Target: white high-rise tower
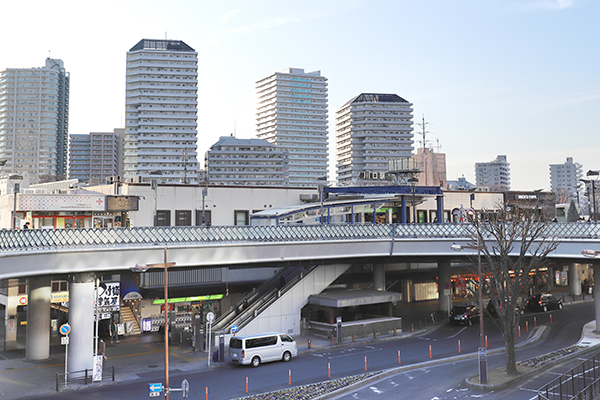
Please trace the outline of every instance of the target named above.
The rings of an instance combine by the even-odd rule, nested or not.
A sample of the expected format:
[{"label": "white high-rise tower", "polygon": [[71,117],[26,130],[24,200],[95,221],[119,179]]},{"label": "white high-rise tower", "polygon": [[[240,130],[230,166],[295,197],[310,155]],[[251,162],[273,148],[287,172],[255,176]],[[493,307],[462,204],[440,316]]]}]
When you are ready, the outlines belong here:
[{"label": "white high-rise tower", "polygon": [[189,183],[197,181],[198,173],[197,150],[197,52],[181,40],[155,40],[143,39],[127,53],[126,86],[126,124],[124,153],[124,178],[132,180],[146,180],[155,173],[160,173],[162,181],[170,183],[182,182]]},{"label": "white high-rise tower", "polygon": [[327,110],[327,79],[321,75],[320,71],[306,72],[302,69],[289,68],[281,72],[278,72],[256,83],[256,87],[258,99],[257,120],[257,135],[259,139],[266,140],[276,146],[281,150],[288,152],[289,162],[289,186],[317,186],[317,179],[327,176],[328,153]]}]

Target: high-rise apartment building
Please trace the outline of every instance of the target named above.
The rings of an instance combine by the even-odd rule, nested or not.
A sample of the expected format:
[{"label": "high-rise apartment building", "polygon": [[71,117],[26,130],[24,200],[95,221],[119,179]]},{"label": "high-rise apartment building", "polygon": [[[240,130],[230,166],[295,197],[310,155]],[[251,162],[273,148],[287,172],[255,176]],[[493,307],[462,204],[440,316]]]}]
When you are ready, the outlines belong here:
[{"label": "high-rise apartment building", "polygon": [[339,183],[348,184],[356,182],[362,173],[386,173],[389,168],[389,160],[395,158],[410,157],[413,150],[412,103],[395,94],[362,93],[345,103],[336,113],[336,161],[337,179]]},{"label": "high-rise apartment building", "polygon": [[327,95],[327,79],[321,75],[320,71],[306,72],[302,69],[294,68],[289,68],[281,72],[277,72],[257,82],[256,87],[258,100],[257,119],[257,138],[268,141],[281,150],[287,151],[289,159],[289,185],[294,186],[317,186],[317,179],[327,177],[328,156]]},{"label": "high-rise apartment building", "polygon": [[277,186],[287,185],[289,181],[288,168],[288,151],[282,150],[265,140],[257,139],[240,139],[233,137],[222,137],[206,153],[205,159],[206,179],[211,184],[252,185]]},{"label": "high-rise apartment building", "polygon": [[567,197],[572,197],[578,190],[578,185],[582,185],[579,180],[583,178],[583,167],[580,163],[574,162],[572,157],[567,157],[565,163],[561,164],[550,164],[550,182],[552,191],[558,194],[567,194]]},{"label": "high-rise apartment building", "polygon": [[124,155],[124,178],[134,181],[149,180],[152,175],[160,172],[162,181],[169,183],[185,182],[190,183],[197,181],[198,172],[197,151],[197,52],[183,41],[175,40],[157,40],[143,39],[127,52],[126,83],[126,117]]},{"label": "high-rise apartment building", "polygon": [[488,162],[484,162],[476,163],[475,165],[476,187],[487,187],[491,190],[496,191],[510,190],[510,165],[507,161],[506,155],[498,155],[495,160]]},{"label": "high-rise apartment building", "polygon": [[416,177],[419,179],[418,186],[432,186],[447,187],[446,162],[446,154],[434,152],[432,148],[422,147],[417,149],[417,154],[414,154],[410,157],[415,160],[418,170],[421,171]]},{"label": "high-rise apartment building", "polygon": [[123,129],[115,129],[114,132],[93,132],[89,134],[77,134],[69,136],[70,143],[69,164],[69,179],[79,179],[84,182],[94,184],[102,184],[106,182],[106,178],[120,176],[123,172],[122,167],[119,163],[119,154],[122,149]]},{"label": "high-rise apartment building", "polygon": [[70,75],[64,68],[63,60],[47,58],[43,68],[17,69],[10,68],[0,72],[0,159],[8,160],[2,172],[27,176],[32,184],[65,179],[67,175],[69,88]]}]

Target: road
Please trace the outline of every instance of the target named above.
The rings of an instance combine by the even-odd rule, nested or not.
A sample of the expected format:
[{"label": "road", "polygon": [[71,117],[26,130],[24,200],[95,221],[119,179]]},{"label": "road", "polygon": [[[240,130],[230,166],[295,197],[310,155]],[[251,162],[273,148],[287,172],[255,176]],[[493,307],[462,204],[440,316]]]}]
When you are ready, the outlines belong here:
[{"label": "road", "polygon": [[[177,387],[185,377],[190,383],[190,399],[206,399],[206,387],[211,400],[231,399],[289,387],[288,382],[291,373],[292,386],[328,380],[328,371],[332,379],[365,372],[365,362],[368,371],[376,371],[459,355],[458,344],[460,339],[461,353],[474,353],[479,345],[479,325],[466,327],[443,324],[437,329],[422,335],[401,339],[385,340],[305,352],[288,363],[276,362],[253,368],[228,364],[213,369],[195,373],[171,371],[171,387]],[[557,368],[547,371],[539,377],[520,382],[521,388],[510,388],[497,392],[483,392],[468,388],[464,383],[465,377],[477,375],[477,364],[474,358],[400,373],[339,397],[343,399],[361,400],[374,398],[415,399],[415,392],[421,399],[456,399],[477,397],[488,399],[532,399],[535,390],[556,376]],[[583,325],[595,318],[593,302],[566,305],[563,310],[545,313],[527,314],[523,317],[521,337],[517,341],[524,341],[528,334],[525,330],[525,321],[533,328],[534,324],[546,324],[550,328],[539,342],[518,350],[517,356],[519,360],[528,358],[574,344],[579,340]],[[63,392],[47,398],[56,399],[122,398],[133,399],[148,399],[148,382],[162,382],[162,371],[142,376],[143,380],[131,383],[99,387],[71,392]],[[498,328],[487,317],[484,321],[490,351],[504,346]],[[505,359],[504,354],[489,356],[489,370],[503,366]],[[170,399],[180,399],[181,393],[173,393]],[[248,381],[248,393],[246,393],[246,377]]]}]

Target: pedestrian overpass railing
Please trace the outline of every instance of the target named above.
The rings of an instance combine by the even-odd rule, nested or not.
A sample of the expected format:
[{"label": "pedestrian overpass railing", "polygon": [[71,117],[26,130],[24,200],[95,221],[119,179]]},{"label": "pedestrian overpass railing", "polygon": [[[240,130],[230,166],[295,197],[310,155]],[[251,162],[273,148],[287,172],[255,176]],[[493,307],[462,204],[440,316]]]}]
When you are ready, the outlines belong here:
[{"label": "pedestrian overpass railing", "polygon": [[[350,224],[346,225],[295,225],[273,226],[222,226],[106,228],[80,229],[30,229],[4,230],[0,231],[0,251],[6,252],[15,251],[67,248],[111,247],[139,245],[202,243],[217,243],[246,242],[250,243],[269,242],[286,242],[336,240],[421,238],[457,238],[468,239],[472,236],[473,226],[469,224],[371,224],[363,225]],[[543,237],[562,238],[595,239],[600,238],[600,223],[551,223],[544,226]]]}]

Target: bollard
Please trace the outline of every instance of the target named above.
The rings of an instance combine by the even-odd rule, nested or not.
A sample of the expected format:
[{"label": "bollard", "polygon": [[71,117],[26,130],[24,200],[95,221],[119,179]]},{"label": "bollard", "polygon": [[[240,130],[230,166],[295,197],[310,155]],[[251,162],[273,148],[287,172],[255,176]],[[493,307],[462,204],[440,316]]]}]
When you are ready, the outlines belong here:
[{"label": "bollard", "polygon": [[311,349],[311,340],[312,339],[308,338],[308,349]]},{"label": "bollard", "polygon": [[333,347],[334,343],[334,338],[332,334],[331,339],[331,344]]},{"label": "bollard", "polygon": [[537,321],[535,315],[534,318],[534,327],[537,327]]},{"label": "bollard", "polygon": [[206,387],[205,390],[205,400],[208,400],[208,387]]},{"label": "bollard", "polygon": [[552,324],[552,314],[550,314],[550,324]]},{"label": "bollard", "polygon": [[59,373],[57,373],[56,376],[56,390],[58,393],[59,389]]},{"label": "bollard", "polygon": [[373,331],[373,338],[376,339],[377,338],[377,334],[375,328]]},{"label": "bollard", "polygon": [[248,377],[246,377],[246,386],[245,393],[248,393]]},{"label": "bollard", "polygon": [[485,337],[485,348],[488,348],[488,338],[486,334]]},{"label": "bollard", "polygon": [[461,343],[459,339],[458,342],[458,353],[461,353]]},{"label": "bollard", "polygon": [[411,323],[411,333],[415,332],[414,331],[414,325],[415,324]]},{"label": "bollard", "polygon": [[518,328],[518,337],[521,337],[521,329],[519,325]]},{"label": "bollard", "polygon": [[355,334],[352,334],[352,342],[355,343]]},{"label": "bollard", "polygon": [[328,378],[332,377],[331,376],[330,371],[330,363],[328,363]]},{"label": "bollard", "polygon": [[367,356],[365,356],[364,359],[364,368],[366,372],[367,370]]},{"label": "bollard", "polygon": [[88,383],[88,370],[86,367],[85,372],[85,376],[84,381],[86,386]]},{"label": "bollard", "polygon": [[398,364],[401,364],[401,361],[400,350],[398,350]]},{"label": "bollard", "polygon": [[291,385],[291,370],[290,368],[289,373],[288,385]]},{"label": "bollard", "polygon": [[526,332],[529,332],[528,327],[528,321],[526,321]]},{"label": "bollard", "polygon": [[397,329],[395,326],[393,329],[393,335],[396,336],[397,334]]},{"label": "bollard", "polygon": [[429,358],[432,358],[432,345],[429,345]]}]

